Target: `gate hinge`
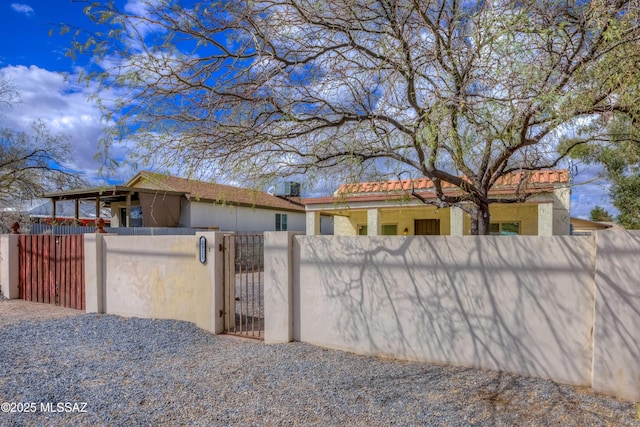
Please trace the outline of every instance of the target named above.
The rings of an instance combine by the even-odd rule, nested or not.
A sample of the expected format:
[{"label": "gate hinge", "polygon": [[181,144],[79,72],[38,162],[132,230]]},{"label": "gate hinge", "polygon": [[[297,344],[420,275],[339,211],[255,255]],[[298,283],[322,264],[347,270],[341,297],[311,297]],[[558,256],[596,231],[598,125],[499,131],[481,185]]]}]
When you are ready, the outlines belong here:
[{"label": "gate hinge", "polygon": [[219,244],[219,251],[222,252],[223,252],[225,248],[223,244]]},{"label": "gate hinge", "polygon": [[224,310],[219,310],[219,317],[224,317],[225,313]]}]

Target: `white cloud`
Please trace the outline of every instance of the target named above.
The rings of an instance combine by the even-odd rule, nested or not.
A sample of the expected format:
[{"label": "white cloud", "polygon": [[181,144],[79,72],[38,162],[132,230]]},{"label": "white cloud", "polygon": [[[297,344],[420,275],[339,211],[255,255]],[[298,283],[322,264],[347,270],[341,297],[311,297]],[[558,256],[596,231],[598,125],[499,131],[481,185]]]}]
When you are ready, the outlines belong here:
[{"label": "white cloud", "polygon": [[585,219],[589,219],[591,210],[596,206],[600,206],[604,208],[614,217],[620,213],[612,204],[609,196],[610,184],[607,180],[603,178],[603,170],[601,166],[595,165],[578,165],[573,169],[571,204],[571,216]]},{"label": "white cloud", "polygon": [[28,5],[19,3],[12,3],[11,6],[12,9],[17,12],[20,13],[27,15],[31,15],[35,12],[34,11],[32,7]]},{"label": "white cloud", "polygon": [[[96,183],[99,181],[98,170],[101,165],[93,158],[99,151],[98,141],[103,135],[104,123],[96,102],[87,99],[91,89],[77,83],[77,75],[66,75],[34,66],[8,66],[0,69],[0,76],[11,83],[20,96],[20,102],[14,104],[9,108],[3,108],[0,112],[2,116],[2,126],[17,130],[27,130],[35,120],[42,119],[52,133],[69,136],[74,152],[66,165],[74,169],[84,172],[87,179]],[[116,147],[114,154],[122,156],[128,147]],[[130,171],[124,172],[128,175],[117,177],[124,181],[130,178]]]}]

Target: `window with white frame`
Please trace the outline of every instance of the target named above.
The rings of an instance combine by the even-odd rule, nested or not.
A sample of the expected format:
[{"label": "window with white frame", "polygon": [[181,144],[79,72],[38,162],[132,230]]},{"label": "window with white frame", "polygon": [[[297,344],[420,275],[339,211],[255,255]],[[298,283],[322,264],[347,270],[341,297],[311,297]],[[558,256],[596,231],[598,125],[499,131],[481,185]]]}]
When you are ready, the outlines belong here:
[{"label": "window with white frame", "polygon": [[287,231],[287,214],[275,214],[275,227],[276,231]]}]

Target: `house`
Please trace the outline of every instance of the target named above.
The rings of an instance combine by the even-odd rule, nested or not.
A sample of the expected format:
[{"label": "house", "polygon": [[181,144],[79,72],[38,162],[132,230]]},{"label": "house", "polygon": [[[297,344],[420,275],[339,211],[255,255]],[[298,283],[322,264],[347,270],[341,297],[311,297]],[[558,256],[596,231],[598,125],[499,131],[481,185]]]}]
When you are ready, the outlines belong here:
[{"label": "house", "polygon": [[282,231],[280,230],[305,231],[305,211],[295,192],[278,196],[266,192],[142,171],[122,186],[109,186],[52,193],[48,193],[43,196],[51,199],[54,206],[61,200],[70,200],[92,202],[97,207],[103,205],[109,207],[111,214],[111,227],[181,227],[243,232]]},{"label": "house", "polygon": [[571,235],[578,235],[589,236],[594,234],[594,232],[608,229],[619,230],[624,230],[624,228],[618,224],[611,222],[599,222],[578,218],[573,218],[573,216],[570,220],[571,228]]},{"label": "house", "polygon": [[[333,217],[335,235],[469,235],[470,218],[460,207],[439,208],[425,203],[421,200],[436,200],[433,182],[426,178],[412,180],[377,182],[370,182],[342,185],[331,197],[308,198],[304,200],[306,207],[307,235],[319,234],[321,220],[328,216]],[[499,178],[489,195],[515,199],[517,195],[531,195],[525,201],[490,205],[491,218],[490,233],[504,235],[570,235],[570,188],[568,170],[546,170],[542,171],[516,173]],[[443,184],[445,194],[459,194],[459,189],[449,184]],[[412,196],[413,190],[419,197]]]}]

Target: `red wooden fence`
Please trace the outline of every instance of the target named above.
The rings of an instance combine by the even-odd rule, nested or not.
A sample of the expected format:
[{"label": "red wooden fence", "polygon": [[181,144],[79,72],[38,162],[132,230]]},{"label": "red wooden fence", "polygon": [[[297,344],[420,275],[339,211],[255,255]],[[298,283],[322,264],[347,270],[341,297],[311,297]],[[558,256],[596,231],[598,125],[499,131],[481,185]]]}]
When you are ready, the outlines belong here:
[{"label": "red wooden fence", "polygon": [[85,310],[84,271],[84,235],[76,235],[55,236],[51,235],[20,235],[19,240],[19,297],[25,300],[52,304],[81,310]]}]

